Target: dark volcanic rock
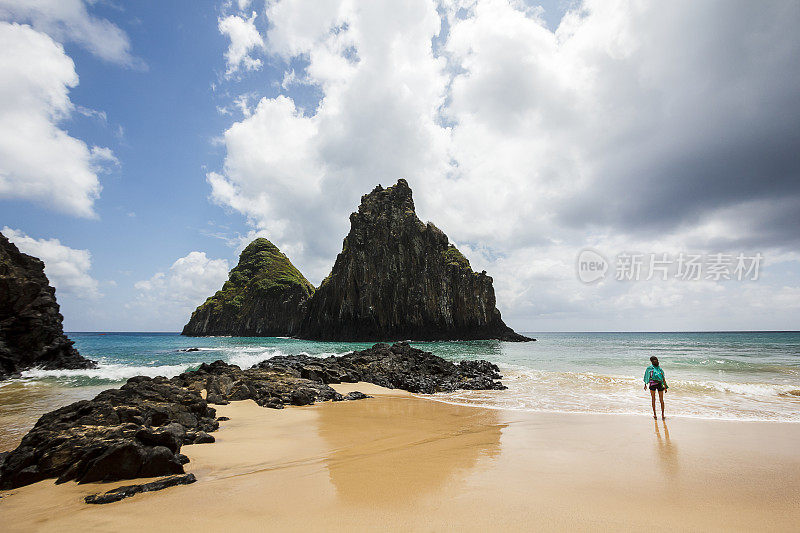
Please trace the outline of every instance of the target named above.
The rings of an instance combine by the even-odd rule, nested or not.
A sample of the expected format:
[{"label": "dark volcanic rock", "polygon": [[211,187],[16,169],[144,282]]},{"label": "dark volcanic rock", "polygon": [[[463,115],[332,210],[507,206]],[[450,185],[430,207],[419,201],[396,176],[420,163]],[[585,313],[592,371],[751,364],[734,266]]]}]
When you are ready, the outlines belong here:
[{"label": "dark volcanic rock", "polygon": [[[210,433],[219,428],[216,411],[207,404],[250,399],[265,407],[281,408],[285,405],[306,405],[319,401],[345,399],[327,385],[273,369],[256,368],[243,371],[237,366],[217,361],[171,379],[140,377],[131,378],[119,389],[108,389],[89,401],[80,401],[43,415],[17,448],[6,455],[0,463],[0,488],[12,488],[55,477],[59,483],[71,480],[80,482],[107,481],[185,473],[183,466],[189,460],[180,452],[182,445],[211,443],[216,440]],[[208,402],[200,396],[203,389],[207,390]]]},{"label": "dark volcanic rock", "polygon": [[104,481],[175,474],[184,472],[178,453],[182,445],[192,443],[188,438],[189,431],[213,431],[218,428],[215,410],[209,407],[198,391],[185,388],[163,377],[151,378],[141,376],[132,378],[120,388],[103,391],[92,400],[80,401],[43,415],[32,429],[0,465],[0,488],[13,488],[56,476],[59,483],[71,480],[82,482]]},{"label": "dark volcanic rock", "polygon": [[[103,391],[93,399],[77,402],[43,415],[12,453],[0,454],[0,489],[14,488],[49,478],[57,478],[57,483],[74,480],[79,483],[181,474],[188,459],[180,452],[183,445],[215,442],[212,434],[219,426],[215,409],[207,404],[251,399],[261,406],[279,409],[287,405],[309,405],[319,401],[359,400],[368,396],[357,392],[343,396],[330,387],[329,383],[364,381],[391,388],[399,388],[418,393],[430,393],[460,389],[503,389],[497,366],[485,361],[465,361],[455,364],[402,342],[392,345],[376,344],[372,348],[338,357],[318,358],[303,355],[275,357],[246,370],[220,361],[201,365],[199,369],[172,378],[139,376],[130,379],[120,388]],[[207,399],[202,399],[201,390],[207,391]]]},{"label": "dark volcanic rock", "polygon": [[405,180],[401,179],[392,187],[385,189],[379,186],[363,197],[358,211],[350,216],[351,228],[329,276],[321,285],[310,302],[299,335],[304,338],[334,340],[381,340],[398,339],[431,340],[497,339],[512,341],[532,340],[517,334],[504,324],[496,307],[492,278],[483,273],[473,273],[468,260],[448,241],[448,237],[431,223],[423,224],[416,215],[411,190]]},{"label": "dark volcanic rock", "polygon": [[[350,216],[351,228],[330,274],[316,291],[275,247],[263,238],[255,241],[243,253],[239,263],[222,289],[194,312],[183,333],[187,335],[236,335],[293,336],[312,339],[350,341],[403,339],[436,340],[498,339],[508,341],[534,340],[518,334],[505,325],[496,306],[492,277],[473,272],[468,261],[448,240],[447,236],[431,223],[423,224],[415,213],[411,190],[403,178],[392,187],[384,189],[380,186],[363,197],[358,211]],[[268,292],[258,290],[258,280],[286,279]],[[253,260],[249,251],[251,247],[256,250],[269,248],[270,260]]]},{"label": "dark volcanic rock", "polygon": [[278,369],[254,367],[246,370],[220,361],[216,361],[210,364],[203,363],[198,370],[182,374],[172,380],[176,383],[191,390],[206,390],[208,403],[226,404],[232,401],[252,399],[260,406],[274,408],[281,408],[285,405],[308,405],[316,401],[341,400],[342,396],[330,387],[323,383],[303,378],[292,372],[285,372]]},{"label": "dark volcanic rock", "polygon": [[229,279],[218,292],[197,308],[183,330],[183,335],[198,336],[208,335],[273,336],[293,335],[298,333],[306,302],[314,292],[314,287],[268,239],[258,238],[242,251],[238,265],[229,273]]},{"label": "dark volcanic rock", "polygon": [[0,379],[10,377],[23,370],[34,367],[49,369],[77,369],[94,367],[95,363],[82,357],[73,346],[73,342],[64,335],[62,325],[62,316],[55,298],[55,289],[50,286],[44,271],[44,265],[39,259],[22,253],[0,233]]},{"label": "dark volcanic rock", "polygon": [[417,349],[404,342],[398,342],[391,346],[380,343],[371,348],[336,357],[318,358],[302,355],[278,356],[259,363],[256,367],[274,370],[325,383],[355,382],[363,381],[389,388],[397,388],[416,393],[450,392],[458,389],[479,390],[501,390],[507,388],[498,381],[501,377],[497,366],[484,360],[474,361],[465,361],[455,364],[425,351]]},{"label": "dark volcanic rock", "polygon": [[196,477],[192,473],[180,475],[174,475],[148,483],[136,485],[123,486],[103,493],[91,495],[85,497],[85,502],[91,504],[103,504],[116,502],[142,492],[148,492],[161,490],[173,486],[190,484],[196,482]]},{"label": "dark volcanic rock", "polygon": [[371,397],[359,391],[353,391],[343,396],[345,400],[354,400],[371,398]]}]

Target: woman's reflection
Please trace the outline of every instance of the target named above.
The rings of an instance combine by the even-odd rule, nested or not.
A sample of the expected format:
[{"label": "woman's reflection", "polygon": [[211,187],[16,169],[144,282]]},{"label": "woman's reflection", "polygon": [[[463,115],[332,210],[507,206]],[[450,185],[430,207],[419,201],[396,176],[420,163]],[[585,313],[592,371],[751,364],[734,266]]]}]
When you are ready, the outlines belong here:
[{"label": "woman's reflection", "polygon": [[666,474],[673,475],[677,474],[679,468],[679,464],[677,454],[677,447],[671,441],[667,422],[662,420],[664,436],[662,436],[658,421],[654,421],[657,447],[656,449],[659,459],[659,463]]}]

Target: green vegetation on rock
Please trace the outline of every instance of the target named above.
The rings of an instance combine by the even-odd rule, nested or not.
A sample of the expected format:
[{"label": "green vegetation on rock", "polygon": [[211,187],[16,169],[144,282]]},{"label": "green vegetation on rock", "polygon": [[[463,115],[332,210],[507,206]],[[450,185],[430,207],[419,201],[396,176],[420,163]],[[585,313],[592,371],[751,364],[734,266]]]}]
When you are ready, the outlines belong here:
[{"label": "green vegetation on rock", "polygon": [[442,253],[446,264],[452,265],[471,270],[471,266],[468,259],[462,255],[462,254],[454,245],[450,244]]},{"label": "green vegetation on rock", "polygon": [[241,254],[238,265],[230,272],[228,280],[219,291],[209,298],[197,310],[209,308],[216,313],[225,309],[234,310],[240,309],[249,295],[264,297],[277,296],[294,286],[300,286],[309,297],[315,291],[313,286],[278,248],[265,238],[258,238],[246,247]]}]

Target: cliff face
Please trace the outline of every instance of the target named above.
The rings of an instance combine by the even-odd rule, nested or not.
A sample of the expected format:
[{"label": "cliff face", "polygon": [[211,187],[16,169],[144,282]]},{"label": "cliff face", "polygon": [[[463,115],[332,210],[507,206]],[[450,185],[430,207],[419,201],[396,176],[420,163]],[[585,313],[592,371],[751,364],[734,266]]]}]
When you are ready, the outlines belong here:
[{"label": "cliff face", "polygon": [[199,306],[183,330],[184,335],[199,336],[210,335],[259,336],[285,336],[298,334],[306,302],[314,292],[314,287],[268,239],[260,238],[254,241],[241,253],[239,263],[231,272],[222,289]]},{"label": "cliff face", "polygon": [[33,367],[41,367],[47,369],[69,369],[92,368],[95,363],[82,357],[73,346],[72,342],[63,333],[62,318],[55,297],[55,289],[50,286],[44,271],[44,264],[39,259],[22,253],[0,233],[0,379]]},{"label": "cliff face", "polygon": [[447,236],[431,223],[423,224],[416,215],[411,190],[405,180],[401,179],[394,186],[384,189],[379,186],[363,197],[358,211],[350,216],[351,228],[329,276],[322,283],[310,301],[299,334],[302,338],[343,341],[403,339],[425,340],[492,339],[516,341],[531,340],[516,333],[504,324],[496,307],[492,279],[484,272],[474,273],[467,259],[453,246],[449,244]]},{"label": "cliff face", "polygon": [[182,334],[191,335],[292,336],[310,339],[347,341],[496,339],[511,341],[533,340],[517,334],[504,324],[497,309],[491,276],[472,271],[469,261],[449,242],[447,236],[431,223],[423,224],[416,215],[411,190],[402,178],[393,186],[386,189],[379,186],[363,197],[358,211],[350,216],[351,228],[330,274],[316,290],[278,249],[266,239],[257,239],[245,249],[225,286],[194,312]]}]

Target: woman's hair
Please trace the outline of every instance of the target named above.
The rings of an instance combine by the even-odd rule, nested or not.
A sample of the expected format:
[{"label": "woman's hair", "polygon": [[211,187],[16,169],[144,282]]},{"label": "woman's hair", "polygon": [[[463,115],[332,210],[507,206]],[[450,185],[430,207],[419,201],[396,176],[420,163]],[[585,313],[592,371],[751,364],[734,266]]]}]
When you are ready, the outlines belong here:
[{"label": "woman's hair", "polygon": [[659,366],[658,358],[655,356],[651,356],[650,359],[651,363],[655,366]]}]

